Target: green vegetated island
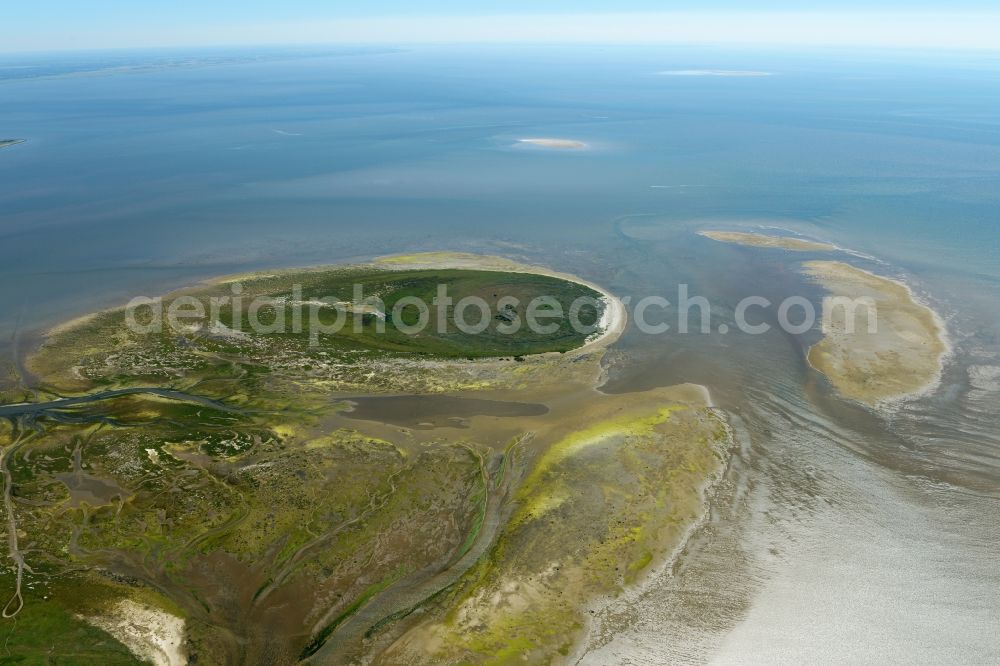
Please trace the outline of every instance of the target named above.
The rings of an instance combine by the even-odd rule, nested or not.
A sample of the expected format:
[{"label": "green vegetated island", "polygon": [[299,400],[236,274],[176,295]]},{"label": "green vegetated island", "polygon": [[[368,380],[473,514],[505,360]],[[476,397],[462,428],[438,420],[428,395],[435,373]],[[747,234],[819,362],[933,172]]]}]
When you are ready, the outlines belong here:
[{"label": "green vegetated island", "polygon": [[[55,328],[25,363],[35,379],[30,391],[12,377],[2,395],[0,422],[8,558],[0,578],[7,655],[16,659],[92,663],[389,663],[546,663],[563,661],[586,634],[592,607],[639,583],[680,544],[688,527],[703,513],[706,488],[720,472],[729,431],[700,386],[683,385],[624,395],[600,394],[601,358],[625,326],[624,308],[615,297],[579,279],[499,258],[446,253],[390,257],[370,264],[246,275],[213,281],[163,297],[164,308],[183,298],[190,312],[198,302],[210,316],[150,334],[126,327],[124,308],[98,313]],[[475,295],[490,305],[489,327],[477,334],[459,331],[448,309],[444,326],[406,333],[420,319],[417,307],[394,307],[411,296],[430,303],[443,283],[455,301]],[[564,320],[545,332],[501,333],[536,296],[547,296],[564,309],[583,296],[591,302],[576,313],[591,330],[577,331]],[[255,332],[249,323],[275,324],[303,307],[327,327],[344,316],[345,326],[318,339],[287,324],[281,332]],[[255,311],[211,302],[237,293],[248,303],[257,296],[269,299]],[[355,284],[385,307],[356,300]],[[138,324],[153,324],[151,307]]]}]

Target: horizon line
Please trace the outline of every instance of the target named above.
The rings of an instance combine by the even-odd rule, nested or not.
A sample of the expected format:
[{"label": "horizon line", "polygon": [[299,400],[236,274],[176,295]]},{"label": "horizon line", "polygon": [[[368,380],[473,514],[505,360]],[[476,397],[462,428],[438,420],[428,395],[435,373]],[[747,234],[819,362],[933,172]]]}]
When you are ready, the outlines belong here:
[{"label": "horizon line", "polygon": [[24,30],[9,30],[0,51],[7,54],[58,51],[84,51],[155,48],[297,46],[315,45],[370,46],[446,44],[589,44],[685,46],[874,48],[973,51],[1000,51],[1000,11],[923,11],[889,12],[882,10],[822,11],[726,11],[626,12],[564,14],[499,14],[475,16],[411,16],[354,18],[255,24],[196,25],[156,27],[146,25],[112,26],[100,33],[82,30],[34,35]]}]

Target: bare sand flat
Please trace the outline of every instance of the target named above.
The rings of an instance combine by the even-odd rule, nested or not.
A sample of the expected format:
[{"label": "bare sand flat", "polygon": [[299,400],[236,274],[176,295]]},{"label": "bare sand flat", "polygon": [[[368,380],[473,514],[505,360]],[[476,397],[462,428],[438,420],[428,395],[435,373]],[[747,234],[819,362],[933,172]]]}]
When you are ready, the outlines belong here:
[{"label": "bare sand flat", "polygon": [[[852,299],[869,299],[876,309],[876,330],[870,330],[868,308],[860,304],[851,315],[848,308],[824,306],[823,321],[824,338],[809,350],[807,357],[811,366],[825,375],[842,396],[871,406],[920,394],[935,385],[941,374],[943,359],[948,350],[945,328],[935,311],[917,302],[906,284],[870,273],[841,262],[827,261],[812,261],[804,264],[804,272],[836,297]],[[849,332],[848,323],[853,323],[854,333]]]},{"label": "bare sand flat", "polygon": [[553,138],[524,138],[517,140],[519,144],[527,145],[550,149],[563,150],[582,150],[588,148],[588,144],[582,141],[577,140]]},{"label": "bare sand flat", "polygon": [[178,666],[189,663],[184,648],[185,620],[158,609],[138,603],[130,599],[124,599],[119,602],[104,615],[83,618],[88,622],[106,631],[120,641],[142,660],[157,666]]},{"label": "bare sand flat", "polygon": [[702,231],[698,233],[713,240],[747,246],[782,249],[794,251],[836,251],[840,249],[831,244],[790,237],[769,236],[755,233],[719,231]]}]

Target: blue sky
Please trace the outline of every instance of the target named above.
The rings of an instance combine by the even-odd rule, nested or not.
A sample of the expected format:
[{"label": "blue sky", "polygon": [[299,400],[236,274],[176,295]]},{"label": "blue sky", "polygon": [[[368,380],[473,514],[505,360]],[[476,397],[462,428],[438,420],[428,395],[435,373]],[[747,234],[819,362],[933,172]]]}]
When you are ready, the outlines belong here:
[{"label": "blue sky", "polygon": [[0,51],[111,47],[274,43],[361,42],[383,43],[471,41],[715,43],[853,45],[1000,49],[1000,8],[996,0],[954,0],[950,2],[922,0],[850,0],[807,2],[800,0],[679,0],[671,2],[648,0],[350,0],[28,0],[5,3]]},{"label": "blue sky", "polygon": [[39,0],[12,3],[3,9],[4,20],[44,20],[52,22],[85,20],[89,22],[130,19],[141,20],[164,18],[174,21],[193,20],[229,21],[240,19],[328,19],[342,16],[471,15],[515,14],[656,12],[704,10],[846,10],[850,9],[889,10],[953,10],[957,9],[988,10],[997,6],[996,0],[956,0],[950,3],[939,0],[826,0],[807,2],[800,0],[767,0],[751,2],[744,0],[463,0],[359,0],[352,1],[308,0]]}]

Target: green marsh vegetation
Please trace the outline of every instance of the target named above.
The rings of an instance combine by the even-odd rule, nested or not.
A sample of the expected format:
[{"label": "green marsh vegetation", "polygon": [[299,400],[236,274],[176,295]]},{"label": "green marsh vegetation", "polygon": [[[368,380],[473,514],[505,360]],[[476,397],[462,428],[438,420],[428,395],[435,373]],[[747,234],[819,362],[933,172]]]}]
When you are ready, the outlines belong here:
[{"label": "green marsh vegetation", "polygon": [[[581,609],[595,597],[617,594],[660,560],[700,509],[700,488],[718,464],[723,439],[718,419],[690,386],[614,397],[594,391],[604,350],[599,344],[573,354],[589,337],[564,316],[543,334],[523,325],[515,334],[500,331],[540,296],[565,313],[581,298],[594,303],[577,313],[584,327],[603,316],[599,292],[570,280],[525,272],[461,269],[390,270],[368,266],[293,271],[206,283],[163,298],[164,309],[183,298],[213,316],[175,328],[138,332],[127,327],[123,309],[100,313],[57,329],[27,364],[39,380],[33,401],[93,395],[87,402],[61,402],[0,421],[0,442],[10,474],[13,526],[25,559],[23,625],[11,624],[10,651],[30,663],[60,626],[110,663],[132,659],[122,640],[82,618],[114,612],[116,600],[128,599],[184,620],[184,652],[203,663],[292,663],[307,657],[323,662],[355,659],[371,648],[391,663],[424,663],[429,653],[444,662],[550,661],[567,654],[585,622]],[[346,417],[352,396],[470,394],[510,403],[537,400],[548,408],[503,418],[488,414],[413,426]],[[490,316],[481,332],[462,331],[454,320],[454,304],[469,296],[483,300]],[[319,324],[328,327],[340,316],[344,325],[313,340],[307,328],[291,325],[296,307],[314,305]],[[429,327],[410,335],[418,310],[396,307],[407,299],[431,305]],[[443,284],[452,300],[439,327],[434,302]],[[8,564],[0,578],[13,590],[15,569]],[[485,600],[498,596],[507,604],[494,612]],[[257,297],[265,300],[252,314],[245,305]],[[88,600],[72,591],[94,589]],[[465,320],[480,319],[474,307]]]},{"label": "green marsh vegetation", "polygon": [[[238,378],[242,387],[258,388],[271,374],[344,380],[370,362],[398,359],[468,360],[498,358],[517,359],[548,352],[565,352],[582,346],[597,327],[603,308],[597,292],[583,285],[543,275],[467,270],[426,270],[392,271],[366,267],[289,272],[214,283],[168,296],[152,305],[135,307],[130,316],[123,308],[100,313],[54,336],[31,361],[34,372],[54,383],[52,388],[64,392],[136,385],[149,385],[185,389],[198,381],[214,396],[212,381]],[[456,321],[454,306],[470,296],[486,304],[486,315],[475,305],[463,310],[462,321],[483,330],[461,330]],[[433,304],[444,287],[453,305],[439,307]],[[529,308],[543,329],[534,330],[528,324]],[[171,305],[175,303],[177,328],[168,325]],[[223,393],[240,393],[228,385]],[[427,312],[415,305],[417,301],[427,305]],[[414,332],[422,317],[427,324]],[[129,327],[128,315],[137,326]]]}]

